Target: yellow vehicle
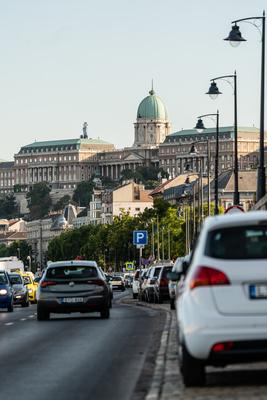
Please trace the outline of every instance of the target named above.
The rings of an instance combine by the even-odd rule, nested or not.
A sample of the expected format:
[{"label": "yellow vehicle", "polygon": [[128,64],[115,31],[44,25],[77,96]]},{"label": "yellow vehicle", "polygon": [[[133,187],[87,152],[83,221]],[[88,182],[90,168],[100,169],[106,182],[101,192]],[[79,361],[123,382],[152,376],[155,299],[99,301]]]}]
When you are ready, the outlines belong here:
[{"label": "yellow vehicle", "polygon": [[28,289],[30,303],[36,303],[36,295],[38,284],[39,283],[34,282],[34,274],[31,272],[20,272],[20,273],[23,278],[24,282],[26,285]]}]

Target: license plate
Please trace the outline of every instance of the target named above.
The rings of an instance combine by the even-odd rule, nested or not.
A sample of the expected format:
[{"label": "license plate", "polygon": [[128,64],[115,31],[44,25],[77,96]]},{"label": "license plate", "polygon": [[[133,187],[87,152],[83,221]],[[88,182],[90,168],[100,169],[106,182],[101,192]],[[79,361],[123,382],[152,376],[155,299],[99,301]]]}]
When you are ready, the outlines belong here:
[{"label": "license plate", "polygon": [[249,294],[251,299],[260,299],[267,298],[267,284],[261,284],[256,285],[250,285],[249,288]]},{"label": "license plate", "polygon": [[76,298],[72,297],[74,298],[64,298],[62,299],[62,303],[83,303],[83,298]]}]

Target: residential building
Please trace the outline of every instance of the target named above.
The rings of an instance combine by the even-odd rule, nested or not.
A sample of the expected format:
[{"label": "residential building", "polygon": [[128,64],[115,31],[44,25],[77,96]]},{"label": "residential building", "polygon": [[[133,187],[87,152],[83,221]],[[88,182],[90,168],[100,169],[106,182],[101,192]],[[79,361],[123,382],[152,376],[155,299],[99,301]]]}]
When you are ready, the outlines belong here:
[{"label": "residential building", "polygon": [[138,215],[139,213],[143,213],[146,208],[153,208],[153,200],[150,194],[151,190],[145,190],[143,185],[141,185],[131,182],[113,191],[113,202],[112,200],[113,217],[122,215],[124,213],[128,214],[133,217]]}]

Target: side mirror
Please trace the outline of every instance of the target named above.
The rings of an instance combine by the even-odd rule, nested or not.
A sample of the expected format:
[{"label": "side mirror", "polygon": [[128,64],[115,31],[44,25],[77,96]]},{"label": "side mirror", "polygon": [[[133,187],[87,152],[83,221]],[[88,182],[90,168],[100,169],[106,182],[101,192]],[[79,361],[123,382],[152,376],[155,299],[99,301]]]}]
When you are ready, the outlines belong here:
[{"label": "side mirror", "polygon": [[41,277],[37,277],[34,279],[34,283],[39,283],[41,279]]},{"label": "side mirror", "polygon": [[172,281],[179,281],[180,279],[182,274],[178,272],[170,272],[167,274],[167,278]]}]

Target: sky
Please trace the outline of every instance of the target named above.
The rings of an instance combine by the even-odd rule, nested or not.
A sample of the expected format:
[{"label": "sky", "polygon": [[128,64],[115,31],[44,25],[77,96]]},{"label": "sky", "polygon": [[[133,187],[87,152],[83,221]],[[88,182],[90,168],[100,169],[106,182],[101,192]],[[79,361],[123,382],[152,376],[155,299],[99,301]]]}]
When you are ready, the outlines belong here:
[{"label": "sky", "polygon": [[[134,126],[138,105],[148,94],[153,79],[155,92],[166,104],[173,132],[183,129],[190,129],[195,126],[197,116],[220,111],[220,126],[233,125],[233,89],[226,81],[216,82],[222,94],[215,102],[205,95],[212,78],[237,72],[238,126],[259,127],[260,101],[261,34],[249,23],[239,23],[242,36],[248,40],[237,48],[233,48],[223,40],[230,33],[232,20],[261,15],[267,0],[163,0],[14,0],[10,1],[0,0],[1,7],[0,28],[0,122],[1,143],[0,159],[11,161],[22,146],[38,141],[78,138],[82,131],[83,122],[87,120],[89,137],[102,139],[115,144],[117,148],[132,145],[134,140]],[[205,126],[214,127],[214,121],[206,119]]]}]

